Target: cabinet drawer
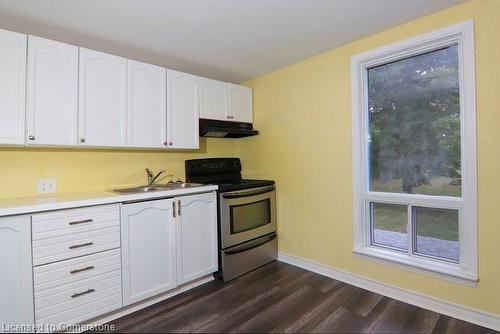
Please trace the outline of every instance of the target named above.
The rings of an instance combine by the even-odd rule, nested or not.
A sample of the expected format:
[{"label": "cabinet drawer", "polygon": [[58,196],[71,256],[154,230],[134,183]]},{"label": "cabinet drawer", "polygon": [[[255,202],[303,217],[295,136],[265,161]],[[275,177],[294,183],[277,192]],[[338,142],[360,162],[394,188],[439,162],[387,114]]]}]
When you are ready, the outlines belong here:
[{"label": "cabinet drawer", "polygon": [[33,240],[33,265],[36,266],[77,257],[117,248],[120,248],[120,226],[110,227],[87,232],[83,232],[44,239]]},{"label": "cabinet drawer", "polygon": [[58,325],[62,323],[71,325],[85,321],[97,316],[122,307],[121,269],[110,272],[80,280],[79,281],[37,292],[35,292],[35,318],[37,325]]},{"label": "cabinet drawer", "polygon": [[32,226],[33,240],[38,240],[47,239],[60,236],[91,231],[120,225],[120,214],[119,205],[106,205],[104,206],[97,206],[86,208],[75,209],[36,214],[32,216]]},{"label": "cabinet drawer", "polygon": [[40,293],[48,289],[52,289],[61,286],[77,282],[114,271],[121,270],[120,249],[113,250],[68,260],[40,266],[34,268],[34,281],[35,293]]}]

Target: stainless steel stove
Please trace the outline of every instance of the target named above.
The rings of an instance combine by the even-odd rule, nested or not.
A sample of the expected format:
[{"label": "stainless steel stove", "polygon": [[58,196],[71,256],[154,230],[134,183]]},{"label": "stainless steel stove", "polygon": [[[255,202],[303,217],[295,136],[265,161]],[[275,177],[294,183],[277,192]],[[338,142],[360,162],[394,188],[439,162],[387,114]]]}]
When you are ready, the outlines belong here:
[{"label": "stainless steel stove", "polygon": [[225,282],[277,259],[277,235],[275,182],[271,180],[264,180],[242,179],[241,172],[242,168],[240,158],[210,158],[206,159],[186,160],[186,182],[209,184],[215,184],[219,185],[218,196],[218,223],[219,245],[219,271],[216,276]]}]

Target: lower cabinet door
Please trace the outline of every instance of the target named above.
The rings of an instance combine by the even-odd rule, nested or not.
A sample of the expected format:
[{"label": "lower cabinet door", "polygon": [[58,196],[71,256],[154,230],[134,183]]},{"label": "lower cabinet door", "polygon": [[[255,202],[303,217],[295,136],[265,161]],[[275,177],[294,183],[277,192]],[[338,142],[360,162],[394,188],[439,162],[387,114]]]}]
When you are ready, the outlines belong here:
[{"label": "lower cabinet door", "polygon": [[170,199],[142,202],[122,205],[122,227],[121,231],[122,249],[123,302],[124,306],[131,304],[170,290],[177,286],[176,263],[176,251],[174,205],[174,201]]},{"label": "lower cabinet door", "polygon": [[9,330],[9,325],[34,325],[33,278],[33,272],[31,258],[31,221],[29,216],[20,216],[18,217],[0,218],[0,328],[0,332],[5,331],[18,331],[16,330]]},{"label": "lower cabinet door", "polygon": [[177,269],[178,273],[178,284],[185,283],[215,272],[218,268],[217,245],[217,207],[216,196],[214,192],[202,194],[182,197],[177,198],[178,216],[177,232],[178,265]]}]

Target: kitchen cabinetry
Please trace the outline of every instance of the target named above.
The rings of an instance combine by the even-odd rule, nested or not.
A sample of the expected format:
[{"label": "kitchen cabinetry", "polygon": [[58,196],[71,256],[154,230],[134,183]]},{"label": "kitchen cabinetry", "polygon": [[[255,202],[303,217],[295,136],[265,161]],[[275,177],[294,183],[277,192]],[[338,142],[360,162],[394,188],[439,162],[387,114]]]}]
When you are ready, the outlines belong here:
[{"label": "kitchen cabinetry", "polygon": [[218,260],[217,255],[217,224],[216,201],[215,193],[208,193],[123,205],[122,210],[122,256],[123,278],[123,297],[124,305],[128,305],[170,290],[181,284],[189,282],[217,271]]},{"label": "kitchen cabinetry", "polygon": [[119,206],[115,205],[104,205],[79,209],[65,210],[36,214],[32,216],[32,221],[33,239],[32,243],[33,249],[33,264],[36,266],[87,255],[120,247],[120,221]]},{"label": "kitchen cabinetry", "polygon": [[96,51],[38,37],[0,30],[0,145],[111,147],[188,149],[199,149],[199,117],[214,120],[252,123],[252,90],[246,87],[196,76]]},{"label": "kitchen cabinetry", "polygon": [[177,220],[177,249],[178,258],[177,262],[178,284],[182,284],[215,272],[218,268],[217,245],[217,224],[216,197],[215,193],[208,193],[203,194],[176,198],[178,211]]},{"label": "kitchen cabinetry", "polygon": [[32,232],[35,320],[37,325],[50,325],[57,326],[62,323],[70,325],[74,325],[122,307],[122,286],[120,258],[120,209],[118,205],[101,205],[91,207],[34,214],[31,219],[32,223]]},{"label": "kitchen cabinetry", "polygon": [[74,325],[85,321],[122,307],[122,290],[121,279],[120,250],[117,249],[40,266],[34,268],[35,296],[35,312],[36,324],[41,326],[45,324],[58,326],[62,323],[70,325]]},{"label": "kitchen cabinetry", "polygon": [[172,289],[176,287],[176,247],[175,238],[174,199],[164,199],[124,205],[122,209],[122,254],[123,288],[123,302],[125,306]]},{"label": "kitchen cabinetry", "polygon": [[231,121],[251,123],[253,122],[253,114],[252,93],[252,89],[248,87],[232,84],[228,84],[229,110],[229,114],[231,117]]},{"label": "kitchen cabinetry", "polygon": [[166,69],[164,68],[132,60],[127,60],[127,146],[132,147],[155,148],[164,148],[166,144],[167,125],[166,116]]},{"label": "kitchen cabinetry", "polygon": [[29,215],[14,217],[0,218],[0,297],[0,324],[8,324],[19,325],[34,324],[33,285],[32,275],[31,244],[31,224]]},{"label": "kitchen cabinetry", "polygon": [[208,79],[203,79],[201,82],[201,101],[200,118],[228,121],[230,118],[228,107],[227,84],[219,81]]},{"label": "kitchen cabinetry", "polygon": [[167,148],[184,149],[199,149],[199,77],[177,71],[167,70]]},{"label": "kitchen cabinetry", "polygon": [[27,36],[25,35],[0,29],[0,128],[0,144],[9,145],[23,145],[25,142],[25,102],[26,80],[26,54]]},{"label": "kitchen cabinetry", "polygon": [[[203,186],[195,189],[171,190],[177,197],[157,200],[158,193],[146,199],[143,194],[126,194],[127,201],[141,201],[121,203],[125,198],[105,196],[102,200],[91,200],[85,195],[86,204],[76,200],[74,208],[66,203],[40,203],[28,206],[25,212],[14,206],[12,212],[2,208],[0,220],[0,312],[0,324],[33,325],[43,329],[56,328],[62,324],[74,325],[108,316],[117,316],[123,307],[153,297],[158,301],[210,280],[209,275],[217,270],[217,208],[214,186]],[[136,304],[140,308],[147,304]]]},{"label": "kitchen cabinetry", "polygon": [[252,123],[253,119],[252,94],[252,89],[244,86],[227,83],[209,79],[203,79],[201,82],[201,99],[200,118],[216,120]]},{"label": "kitchen cabinetry", "polygon": [[69,146],[77,144],[78,91],[78,47],[29,35],[28,44],[27,121],[27,145],[46,145]]},{"label": "kitchen cabinetry", "polygon": [[79,145],[86,146],[117,147],[126,147],[126,108],[127,82],[126,59],[112,55],[83,48],[80,48],[79,87]]}]

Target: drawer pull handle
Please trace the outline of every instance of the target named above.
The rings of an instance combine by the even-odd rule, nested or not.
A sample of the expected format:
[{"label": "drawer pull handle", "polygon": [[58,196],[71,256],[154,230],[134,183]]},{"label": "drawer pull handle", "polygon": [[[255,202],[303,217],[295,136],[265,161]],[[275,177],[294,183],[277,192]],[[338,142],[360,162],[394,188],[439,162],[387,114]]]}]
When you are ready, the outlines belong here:
[{"label": "drawer pull handle", "polygon": [[89,266],[84,268],[78,269],[77,269],[70,271],[70,274],[75,274],[91,270],[95,269],[95,267],[93,266]]},{"label": "drawer pull handle", "polygon": [[75,249],[83,247],[91,246],[95,243],[91,242],[87,242],[87,243],[75,245],[69,246],[69,249]]},{"label": "drawer pull handle", "polygon": [[74,293],[71,297],[71,298],[75,298],[95,292],[95,289],[89,289],[86,291],[78,293]]},{"label": "drawer pull handle", "polygon": [[86,220],[75,221],[69,222],[69,225],[73,226],[74,225],[78,225],[80,224],[93,222],[93,219],[84,219]]}]

